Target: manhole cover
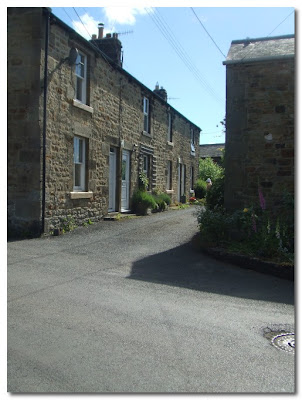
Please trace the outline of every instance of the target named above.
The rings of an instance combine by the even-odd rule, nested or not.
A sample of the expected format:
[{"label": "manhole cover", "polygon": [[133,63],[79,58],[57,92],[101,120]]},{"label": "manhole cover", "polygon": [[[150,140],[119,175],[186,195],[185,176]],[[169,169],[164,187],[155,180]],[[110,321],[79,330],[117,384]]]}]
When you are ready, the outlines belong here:
[{"label": "manhole cover", "polygon": [[277,348],[293,354],[295,353],[295,334],[293,333],[282,333],[272,338],[271,343]]}]

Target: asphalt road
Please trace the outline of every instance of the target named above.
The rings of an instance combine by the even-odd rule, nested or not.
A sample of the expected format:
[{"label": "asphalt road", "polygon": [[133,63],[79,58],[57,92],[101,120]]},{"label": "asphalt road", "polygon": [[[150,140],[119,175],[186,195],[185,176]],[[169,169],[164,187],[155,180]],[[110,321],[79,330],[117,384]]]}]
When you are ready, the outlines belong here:
[{"label": "asphalt road", "polygon": [[190,209],[166,212],[145,217],[114,222],[109,221],[78,229],[62,236],[12,242],[8,242],[8,327],[7,336],[8,358],[8,391],[27,393],[92,393],[168,393],[291,393],[295,391],[295,356],[273,346],[264,333],[269,331],[294,330],[294,286],[292,282],[230,265],[203,255],[191,245],[190,241],[198,229],[194,212]]}]

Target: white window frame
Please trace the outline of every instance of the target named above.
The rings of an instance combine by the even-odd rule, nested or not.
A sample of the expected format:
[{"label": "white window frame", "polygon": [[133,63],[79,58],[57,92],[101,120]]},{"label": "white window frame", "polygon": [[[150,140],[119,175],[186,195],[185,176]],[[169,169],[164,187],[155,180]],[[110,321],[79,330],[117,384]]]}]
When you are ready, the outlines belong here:
[{"label": "white window frame", "polygon": [[[76,86],[75,97],[77,101],[83,104],[87,104],[87,56],[79,51],[76,62],[75,66]],[[81,90],[81,94],[79,96],[79,90]]]},{"label": "white window frame", "polygon": [[143,100],[143,108],[144,122],[144,126],[143,128],[144,132],[149,133],[150,133],[149,124],[149,99],[146,97],[144,97]]},{"label": "white window frame", "polygon": [[168,142],[172,143],[173,142],[172,125],[172,115],[169,111],[168,116],[168,129],[167,138]]},{"label": "white window frame", "polygon": [[191,155],[195,156],[195,142],[194,131],[192,127],[190,130],[190,137],[191,135],[190,141],[191,151]]},{"label": "white window frame", "polygon": [[[85,154],[86,156],[86,141],[85,139],[81,137],[75,136],[74,139],[74,153],[73,176],[73,191],[77,192],[81,191],[79,192],[85,191],[86,187],[86,159]],[[76,182],[76,169],[78,170],[79,174],[79,182]],[[78,184],[76,186],[76,183],[80,183]],[[80,145],[81,142],[81,147]]]}]

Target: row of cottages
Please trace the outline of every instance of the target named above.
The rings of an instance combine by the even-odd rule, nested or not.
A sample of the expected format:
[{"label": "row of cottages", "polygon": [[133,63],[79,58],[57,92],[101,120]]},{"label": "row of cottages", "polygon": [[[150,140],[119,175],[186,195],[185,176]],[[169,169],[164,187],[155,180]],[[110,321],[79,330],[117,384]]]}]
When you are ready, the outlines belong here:
[{"label": "row of cottages", "polygon": [[231,210],[259,204],[258,194],[260,189],[264,196],[267,208],[276,213],[281,206],[284,193],[294,196],[294,151],[295,147],[294,132],[295,86],[295,35],[290,35],[283,36],[240,40],[233,41],[224,64],[226,65],[226,85],[227,90],[226,107],[225,178],[225,207]]},{"label": "row of cottages", "polygon": [[153,92],[122,68],[122,46],[117,34],[103,36],[104,25],[99,23],[99,33],[87,41],[55,16],[49,8],[36,8],[8,8],[8,226],[10,234],[49,232],[59,227],[62,219],[71,216],[77,225],[89,220],[98,221],[111,212],[126,212],[131,210],[131,196],[138,187],[140,174],[144,173],[149,179],[149,191],[156,189],[169,194],[173,203],[188,197],[198,174],[199,146],[199,137],[201,129],[168,104],[166,91],[157,85]]}]

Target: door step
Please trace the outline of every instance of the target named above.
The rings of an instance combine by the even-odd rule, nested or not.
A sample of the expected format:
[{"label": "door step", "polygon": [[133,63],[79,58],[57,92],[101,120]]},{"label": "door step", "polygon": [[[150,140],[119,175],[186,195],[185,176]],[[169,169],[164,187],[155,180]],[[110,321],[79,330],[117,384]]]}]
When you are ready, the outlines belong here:
[{"label": "door step", "polygon": [[123,219],[136,217],[136,214],[129,213],[129,212],[122,213],[116,212],[111,212],[104,216],[103,219],[105,221],[117,221]]}]

